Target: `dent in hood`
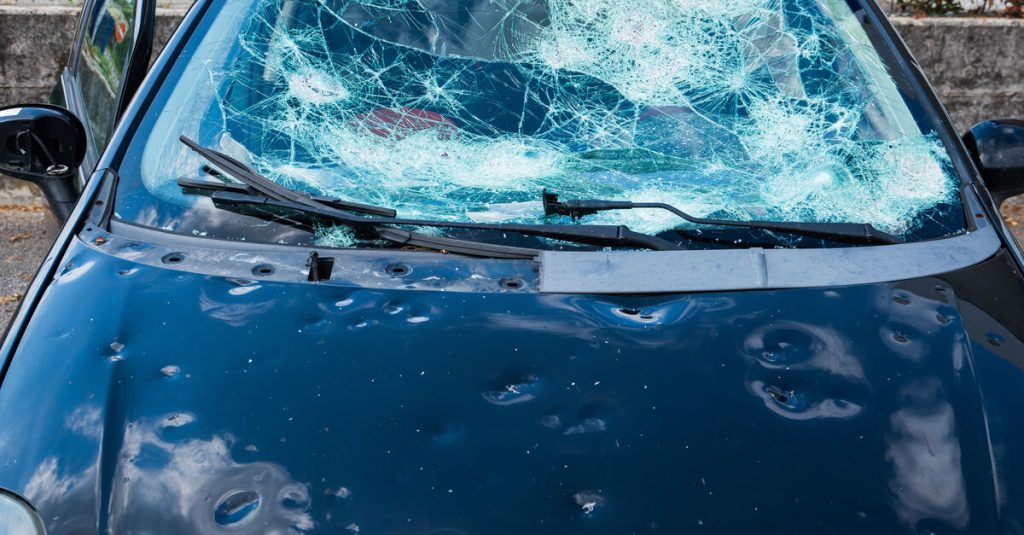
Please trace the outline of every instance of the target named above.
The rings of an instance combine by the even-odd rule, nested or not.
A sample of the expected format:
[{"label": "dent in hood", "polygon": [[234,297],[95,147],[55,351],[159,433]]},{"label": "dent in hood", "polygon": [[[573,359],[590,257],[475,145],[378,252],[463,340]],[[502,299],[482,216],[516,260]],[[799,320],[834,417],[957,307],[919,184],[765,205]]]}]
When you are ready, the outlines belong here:
[{"label": "dent in hood", "polygon": [[[1005,422],[1021,402],[1005,392],[1024,392],[1020,370],[992,352],[1021,349],[1015,334],[1004,330],[977,336],[955,286],[939,278],[850,288],[631,298],[370,289],[229,280],[138,265],[76,246],[34,315],[0,391],[0,484],[25,494],[39,507],[51,533],[152,530],[170,532],[550,533],[771,532],[1014,531],[1017,517],[1013,455],[1023,437]],[[1001,395],[983,395],[976,374],[986,374],[985,388]]]}]

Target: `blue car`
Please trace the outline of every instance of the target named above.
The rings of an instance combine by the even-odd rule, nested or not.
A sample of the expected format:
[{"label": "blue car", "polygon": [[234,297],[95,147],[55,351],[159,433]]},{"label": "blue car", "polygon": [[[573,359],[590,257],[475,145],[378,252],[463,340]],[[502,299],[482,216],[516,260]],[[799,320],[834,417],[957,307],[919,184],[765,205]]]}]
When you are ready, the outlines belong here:
[{"label": "blue car", "polygon": [[873,0],[197,0],[153,64],[154,1],[86,0],[78,38],[50,104],[0,108],[0,172],[39,184],[64,226],[0,344],[0,532],[22,534],[141,533],[544,534],[773,533],[1024,533],[1024,255],[999,218],[998,205],[1024,190],[1024,121],[987,120],[960,137],[903,43]]}]

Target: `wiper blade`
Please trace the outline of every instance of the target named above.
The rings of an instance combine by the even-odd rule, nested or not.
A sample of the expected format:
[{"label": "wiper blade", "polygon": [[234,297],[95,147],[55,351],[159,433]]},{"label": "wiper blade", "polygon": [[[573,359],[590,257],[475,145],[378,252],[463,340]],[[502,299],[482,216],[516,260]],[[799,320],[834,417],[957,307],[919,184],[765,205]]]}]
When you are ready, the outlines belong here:
[{"label": "wiper blade", "polygon": [[568,215],[574,220],[603,211],[651,208],[666,210],[691,223],[705,225],[740,227],[778,232],[853,244],[892,244],[903,243],[900,239],[877,229],[870,224],[844,223],[816,223],[726,220],[695,217],[667,203],[656,203],[604,200],[582,200],[576,199],[559,201],[558,195],[543,190],[543,203],[545,215]]},{"label": "wiper blade", "polygon": [[[186,178],[180,178],[177,182],[187,194],[202,194],[206,192],[212,193],[221,191],[241,194],[256,195],[261,193],[247,184],[245,184],[208,180],[198,180]],[[341,210],[382,215],[386,217],[394,217],[397,211],[387,208],[383,208],[317,195],[309,195],[310,199],[320,204]]]},{"label": "wiper blade", "polygon": [[[314,206],[320,204],[326,204],[337,209],[389,217],[395,217],[397,213],[394,209],[340,200],[314,196],[282,186],[263,176],[251,167],[224,153],[204,147],[182,134],[180,141],[232,177],[242,182],[250,188],[266,196],[308,206]],[[192,182],[191,187],[202,188],[211,186],[198,182]],[[226,185],[223,189],[232,189],[232,185]]]},{"label": "wiper blade", "polygon": [[388,219],[357,217],[326,207],[310,207],[259,195],[222,191],[210,195],[216,205],[222,207],[261,207],[296,211],[311,216],[353,226],[371,227],[380,234],[382,225],[393,225],[507,232],[599,246],[632,247],[656,250],[681,250],[678,245],[661,238],[633,231],[622,225],[575,225],[571,226],[519,224],[493,224],[407,219]]},{"label": "wiper blade", "polygon": [[[272,221],[284,221],[297,226],[307,227],[294,218],[283,215],[282,210],[301,214],[311,220],[345,224],[357,229],[369,230],[373,237],[403,245],[432,249],[442,252],[501,259],[535,259],[541,251],[527,248],[507,246],[434,236],[393,228],[377,223],[381,221],[392,221],[355,218],[339,217],[340,212],[325,206],[322,210],[258,195],[227,190],[208,190],[186,187],[183,192],[193,194],[201,194],[205,191],[217,207]],[[179,180],[186,183],[191,181]]]},{"label": "wiper blade", "polygon": [[[289,189],[261,176],[231,157],[215,150],[201,146],[182,135],[180,140],[229,175],[251,187],[256,193],[235,188],[197,188],[197,181],[182,179],[178,181],[185,193],[200,193],[206,189],[218,207],[247,207],[291,210],[313,217],[351,226],[371,229],[383,239],[401,238],[403,244],[413,240],[422,246],[469,254],[478,249],[492,249],[499,255],[510,249],[516,249],[520,255],[531,253],[535,256],[539,254],[537,250],[508,247],[400,231],[389,227],[394,225],[508,232],[599,246],[630,247],[658,250],[681,250],[677,244],[657,237],[633,231],[622,225],[572,225],[489,224],[409,219],[364,217],[317,201],[306,194]],[[463,245],[459,251],[445,245],[455,241]]]}]

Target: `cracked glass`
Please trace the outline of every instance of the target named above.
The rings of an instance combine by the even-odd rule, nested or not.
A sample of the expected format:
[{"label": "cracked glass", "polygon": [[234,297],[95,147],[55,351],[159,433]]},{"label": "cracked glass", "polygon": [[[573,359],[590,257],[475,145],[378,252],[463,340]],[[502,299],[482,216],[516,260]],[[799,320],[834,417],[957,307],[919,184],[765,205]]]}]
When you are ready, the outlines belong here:
[{"label": "cracked glass", "polygon": [[[884,60],[862,26],[855,3],[833,0],[228,0],[211,7],[153,103],[122,164],[116,216],[127,221],[192,235],[346,247],[357,243],[344,227],[304,229],[216,209],[208,198],[182,195],[177,178],[205,178],[202,159],[177,142],[181,134],[234,156],[282,185],[317,194],[398,209],[399,217],[484,222],[571,223],[567,218],[544,218],[539,197],[544,188],[566,197],[668,202],[696,216],[743,220],[868,223],[909,240],[938,238],[965,230],[957,179],[946,151],[914,95]],[[667,234],[684,223],[664,210],[631,210],[590,215],[582,222],[625,224],[640,232]]]}]

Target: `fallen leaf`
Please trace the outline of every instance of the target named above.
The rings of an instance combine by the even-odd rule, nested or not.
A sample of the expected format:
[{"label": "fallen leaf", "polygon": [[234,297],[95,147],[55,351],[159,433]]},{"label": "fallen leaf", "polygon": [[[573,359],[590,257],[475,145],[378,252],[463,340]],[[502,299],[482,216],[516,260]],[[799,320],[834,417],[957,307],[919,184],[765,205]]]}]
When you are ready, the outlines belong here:
[{"label": "fallen leaf", "polygon": [[11,243],[15,243],[29,239],[32,235],[29,233],[21,233],[23,234],[18,234],[10,237],[9,240]]},{"label": "fallen leaf", "polygon": [[0,205],[0,211],[34,212],[42,212],[46,210],[46,206],[34,205],[36,204],[25,205],[15,204],[13,205],[10,204],[6,205]]}]

